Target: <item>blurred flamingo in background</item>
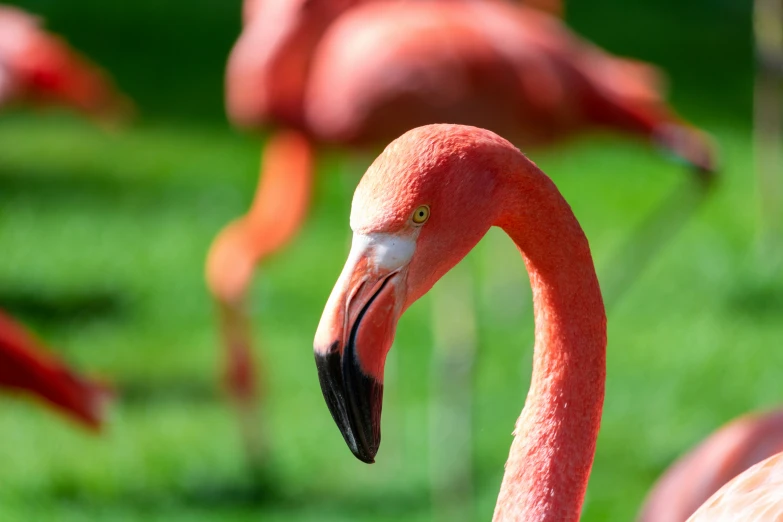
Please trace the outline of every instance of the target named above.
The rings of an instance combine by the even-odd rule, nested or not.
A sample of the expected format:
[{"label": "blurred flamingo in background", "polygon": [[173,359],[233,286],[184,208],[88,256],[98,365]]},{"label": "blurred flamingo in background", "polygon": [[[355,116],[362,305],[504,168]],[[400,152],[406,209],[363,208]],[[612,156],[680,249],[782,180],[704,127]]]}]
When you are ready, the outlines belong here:
[{"label": "blurred flamingo in background", "polygon": [[[537,10],[489,0],[480,2],[370,2],[359,5],[356,0],[258,0],[245,3],[244,28],[229,58],[226,77],[226,102],[229,119],[240,127],[276,126],[262,163],[261,182],[251,212],[225,228],[214,240],[207,259],[206,280],[221,312],[228,357],[226,375],[230,395],[243,404],[255,397],[250,342],[242,305],[255,266],[293,237],[304,219],[310,195],[314,147],[323,144],[370,149],[418,125],[434,122],[468,123],[489,128],[524,146],[556,143],[579,132],[602,127],[652,140],[703,172],[712,171],[715,161],[710,143],[702,133],[682,121],[661,97],[659,74],[648,65],[611,56],[573,34],[560,21]],[[293,152],[300,156],[294,170],[276,165]],[[259,212],[261,202],[275,202],[275,212]]]},{"label": "blurred flamingo in background", "polygon": [[[15,105],[58,105],[73,108],[85,115],[107,123],[114,123],[129,116],[132,111],[132,103],[115,88],[105,73],[69,47],[65,41],[44,31],[39,19],[17,8],[0,5],[0,107]],[[0,310],[0,387],[33,395],[85,426],[95,430],[99,429],[103,420],[104,407],[111,395],[108,385],[81,377],[43,348],[24,328]]]},{"label": "blurred flamingo in background", "polygon": [[72,49],[64,40],[43,30],[39,19],[17,8],[0,5],[0,107],[13,104],[58,105],[70,107],[88,116],[108,122],[113,122],[127,118],[133,111],[131,102],[115,88],[105,72]]},{"label": "blurred flamingo in background", "polygon": [[677,460],[662,476],[648,495],[638,517],[639,522],[680,522],[687,519],[708,499],[725,484],[752,466],[771,456],[783,451],[783,410],[775,410],[760,414],[749,414],[733,421],[716,432],[686,455]]},{"label": "blurred flamingo in background", "polygon": [[111,396],[110,389],[106,384],[81,377],[43,348],[25,329],[0,310],[0,388],[32,395],[83,425],[94,430],[100,429],[102,423],[106,405]]},{"label": "blurred flamingo in background", "polygon": [[[390,144],[369,168],[354,194],[350,222],[354,235],[348,260],[326,305],[313,342],[320,384],[329,409],[352,453],[363,462],[373,463],[380,444],[384,367],[400,316],[473,248],[492,225],[504,229],[520,250],[530,277],[536,320],[533,370],[528,398],[518,420],[493,519],[497,522],[532,520],[565,522],[578,521],[593,461],[603,405],[606,371],[606,316],[588,242],[574,214],[551,180],[509,142],[483,129],[451,125],[431,125],[412,130]],[[780,520],[783,516],[783,454],[778,454],[745,471],[712,497],[690,520]]]}]

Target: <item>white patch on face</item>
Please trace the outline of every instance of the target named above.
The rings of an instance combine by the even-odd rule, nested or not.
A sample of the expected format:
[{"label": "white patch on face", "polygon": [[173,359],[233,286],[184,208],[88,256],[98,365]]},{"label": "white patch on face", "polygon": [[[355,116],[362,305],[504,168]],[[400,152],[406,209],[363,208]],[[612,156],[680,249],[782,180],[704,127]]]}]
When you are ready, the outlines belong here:
[{"label": "white patch on face", "polygon": [[350,258],[357,259],[362,256],[372,260],[374,266],[390,272],[398,269],[408,264],[412,258],[416,247],[416,234],[410,237],[403,237],[398,235],[378,233],[360,234],[355,233],[353,237]]},{"label": "white patch on face", "polygon": [[[345,265],[327,302],[315,336],[314,346],[317,353],[327,353],[335,339],[347,339],[347,322],[356,318],[349,315],[348,305],[367,282],[378,285],[381,277],[385,277],[405,267],[413,257],[419,228],[411,234],[407,236],[377,233],[364,234],[354,233],[350,252]],[[400,281],[393,281],[391,285],[397,285]],[[359,266],[363,260],[367,260],[363,265]],[[402,307],[402,301],[397,305]]]}]

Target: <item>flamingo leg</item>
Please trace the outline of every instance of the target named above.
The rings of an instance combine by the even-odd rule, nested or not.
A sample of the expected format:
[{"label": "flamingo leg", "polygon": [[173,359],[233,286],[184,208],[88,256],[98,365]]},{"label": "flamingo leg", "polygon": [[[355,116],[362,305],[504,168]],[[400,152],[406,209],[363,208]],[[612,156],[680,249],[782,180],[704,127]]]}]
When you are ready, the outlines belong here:
[{"label": "flamingo leg", "polygon": [[473,502],[472,429],[473,425],[472,404],[476,347],[476,329],[472,269],[472,263],[469,259],[458,265],[433,288],[432,314],[434,347],[431,371],[430,448],[434,514],[436,520],[468,521],[473,519]]},{"label": "flamingo leg", "polygon": [[706,200],[711,192],[712,183],[702,183],[701,178],[694,183],[690,178],[677,185],[671,193],[640,223],[632,231],[627,239],[605,265],[602,271],[602,291],[606,308],[610,310],[641,275],[647,266],[674,237]]},{"label": "flamingo leg", "polygon": [[771,260],[773,271],[783,260],[780,245],[780,238],[783,233],[783,214],[780,210],[783,206],[783,155],[780,144],[783,139],[783,105],[781,101],[783,97],[783,0],[755,0],[754,5],[754,28],[758,58],[754,94],[755,113],[754,117],[755,165],[760,202],[760,237],[763,259]]},{"label": "flamingo leg", "polygon": [[207,259],[207,283],[218,307],[222,342],[224,349],[224,381],[229,397],[236,407],[247,453],[252,466],[261,463],[265,451],[260,430],[260,424],[256,419],[262,396],[257,380],[258,367],[253,355],[251,327],[246,305],[246,297],[257,265],[274,253],[294,237],[304,221],[309,204],[312,184],[312,148],[306,138],[295,132],[279,132],[271,137],[263,152],[260,180],[251,208],[246,215],[224,228],[214,241]]}]

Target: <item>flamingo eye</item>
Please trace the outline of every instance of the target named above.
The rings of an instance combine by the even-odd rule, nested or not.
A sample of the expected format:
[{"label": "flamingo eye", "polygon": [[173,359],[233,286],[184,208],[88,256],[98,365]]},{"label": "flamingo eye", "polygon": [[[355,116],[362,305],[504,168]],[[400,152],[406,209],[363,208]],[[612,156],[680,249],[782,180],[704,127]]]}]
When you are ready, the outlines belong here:
[{"label": "flamingo eye", "polygon": [[417,225],[421,225],[425,223],[428,219],[430,215],[430,208],[426,205],[422,205],[417,208],[413,214],[412,219],[413,223]]}]

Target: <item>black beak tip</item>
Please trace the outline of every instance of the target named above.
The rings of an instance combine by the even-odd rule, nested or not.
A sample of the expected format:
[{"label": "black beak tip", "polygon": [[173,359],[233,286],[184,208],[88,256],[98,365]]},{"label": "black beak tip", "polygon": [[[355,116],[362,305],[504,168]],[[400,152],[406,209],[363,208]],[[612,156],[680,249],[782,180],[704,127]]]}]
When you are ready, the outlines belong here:
[{"label": "black beak tip", "polygon": [[365,375],[351,357],[346,358],[349,362],[343,361],[335,342],[325,354],[316,350],[315,359],[320,383],[323,395],[332,416],[349,448],[356,458],[365,463],[373,464],[380,444],[380,415],[383,386],[373,378]]},{"label": "black beak tip", "polygon": [[367,464],[371,464],[375,463],[375,456],[378,450],[369,450],[365,448],[351,447],[352,452],[357,459]]}]

